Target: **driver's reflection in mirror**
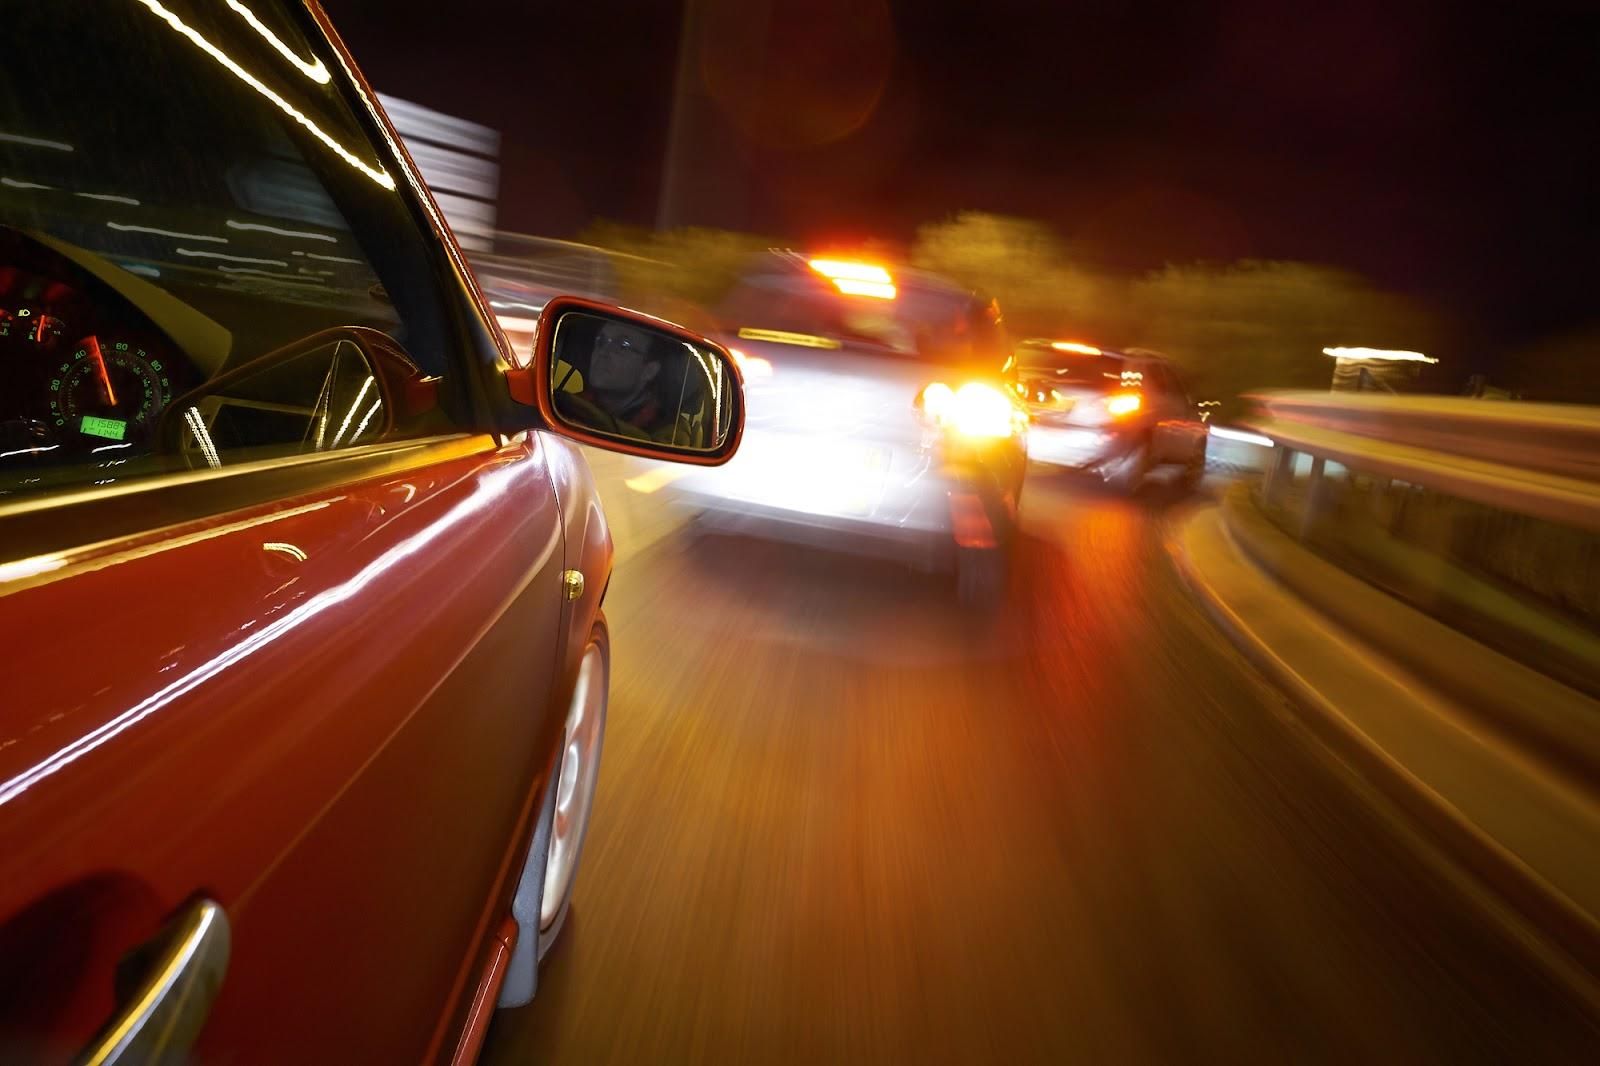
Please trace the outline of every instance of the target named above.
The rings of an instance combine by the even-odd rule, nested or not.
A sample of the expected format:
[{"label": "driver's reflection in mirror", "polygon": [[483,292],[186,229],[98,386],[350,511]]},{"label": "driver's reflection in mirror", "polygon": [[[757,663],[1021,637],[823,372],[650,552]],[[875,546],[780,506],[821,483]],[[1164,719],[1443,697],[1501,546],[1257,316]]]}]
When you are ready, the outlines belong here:
[{"label": "driver's reflection in mirror", "polygon": [[586,375],[566,360],[557,360],[553,379],[555,402],[563,415],[598,432],[661,443],[694,444],[693,438],[685,439],[686,426],[679,425],[678,406],[665,406],[657,388],[664,363],[655,345],[664,343],[645,330],[620,322],[606,322],[596,332]]}]

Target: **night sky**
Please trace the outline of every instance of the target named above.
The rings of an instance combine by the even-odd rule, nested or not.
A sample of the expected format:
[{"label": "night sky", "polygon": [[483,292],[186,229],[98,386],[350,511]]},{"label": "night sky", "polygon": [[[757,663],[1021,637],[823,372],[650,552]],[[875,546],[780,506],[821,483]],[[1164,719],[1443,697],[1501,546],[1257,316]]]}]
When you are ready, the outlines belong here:
[{"label": "night sky", "polygon": [[[502,130],[501,225],[526,232],[569,237],[595,217],[652,225],[662,212],[668,156],[681,180],[666,198],[667,219],[737,227],[800,241],[862,237],[908,240],[918,224],[972,208],[1047,220],[1086,262],[1129,271],[1196,259],[1293,258],[1342,265],[1445,306],[1498,343],[1596,323],[1597,139],[1600,123],[1600,3],[1505,4],[1476,13],[1459,3],[1368,2],[1292,5],[1271,0],[1220,0],[1216,3],[942,3],[932,0],[695,0],[691,18],[681,0],[565,2],[324,0],[352,50],[377,88]],[[673,123],[682,48],[688,93]]]}]

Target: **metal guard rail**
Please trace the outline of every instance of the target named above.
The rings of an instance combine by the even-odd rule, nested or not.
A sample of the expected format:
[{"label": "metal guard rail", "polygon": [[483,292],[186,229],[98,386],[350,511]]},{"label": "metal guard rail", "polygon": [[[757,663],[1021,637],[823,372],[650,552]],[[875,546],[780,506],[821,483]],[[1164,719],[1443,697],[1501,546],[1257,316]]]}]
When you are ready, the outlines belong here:
[{"label": "metal guard rail", "polygon": [[1312,457],[1310,492],[1314,500],[1320,493],[1324,464],[1330,460],[1364,474],[1418,485],[1450,496],[1600,533],[1600,409],[1566,405],[1532,404],[1449,397],[1373,396],[1301,391],[1251,393],[1246,397],[1256,408],[1243,422],[1278,445],[1263,491],[1274,500],[1292,473],[1296,452]]}]

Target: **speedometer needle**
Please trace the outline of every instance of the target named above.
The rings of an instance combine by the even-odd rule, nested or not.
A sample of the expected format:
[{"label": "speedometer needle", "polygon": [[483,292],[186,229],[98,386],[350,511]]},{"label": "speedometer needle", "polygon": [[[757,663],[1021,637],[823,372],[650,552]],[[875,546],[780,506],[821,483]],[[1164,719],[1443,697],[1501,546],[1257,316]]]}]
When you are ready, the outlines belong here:
[{"label": "speedometer needle", "polygon": [[108,406],[115,406],[117,401],[109,377],[98,340],[93,334],[87,338],[86,345],[95,361],[102,389],[102,393]]}]

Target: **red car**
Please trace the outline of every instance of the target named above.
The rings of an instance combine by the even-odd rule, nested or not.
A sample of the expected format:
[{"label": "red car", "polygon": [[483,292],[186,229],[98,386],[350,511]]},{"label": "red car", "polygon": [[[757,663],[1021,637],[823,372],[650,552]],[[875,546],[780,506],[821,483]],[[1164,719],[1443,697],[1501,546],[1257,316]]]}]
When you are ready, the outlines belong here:
[{"label": "red car", "polygon": [[727,351],[665,322],[584,300],[555,299],[542,310],[532,360],[519,366],[396,136],[318,7],[270,0],[110,0],[92,5],[24,4],[7,13],[10,56],[0,71],[0,688],[0,1061],[141,1062],[187,1056],[234,1063],[471,1061],[495,1007],[525,1003],[565,914],[594,794],[611,658],[603,610],[613,549],[591,476],[576,442],[711,466],[729,458],[742,429],[742,387]]}]

